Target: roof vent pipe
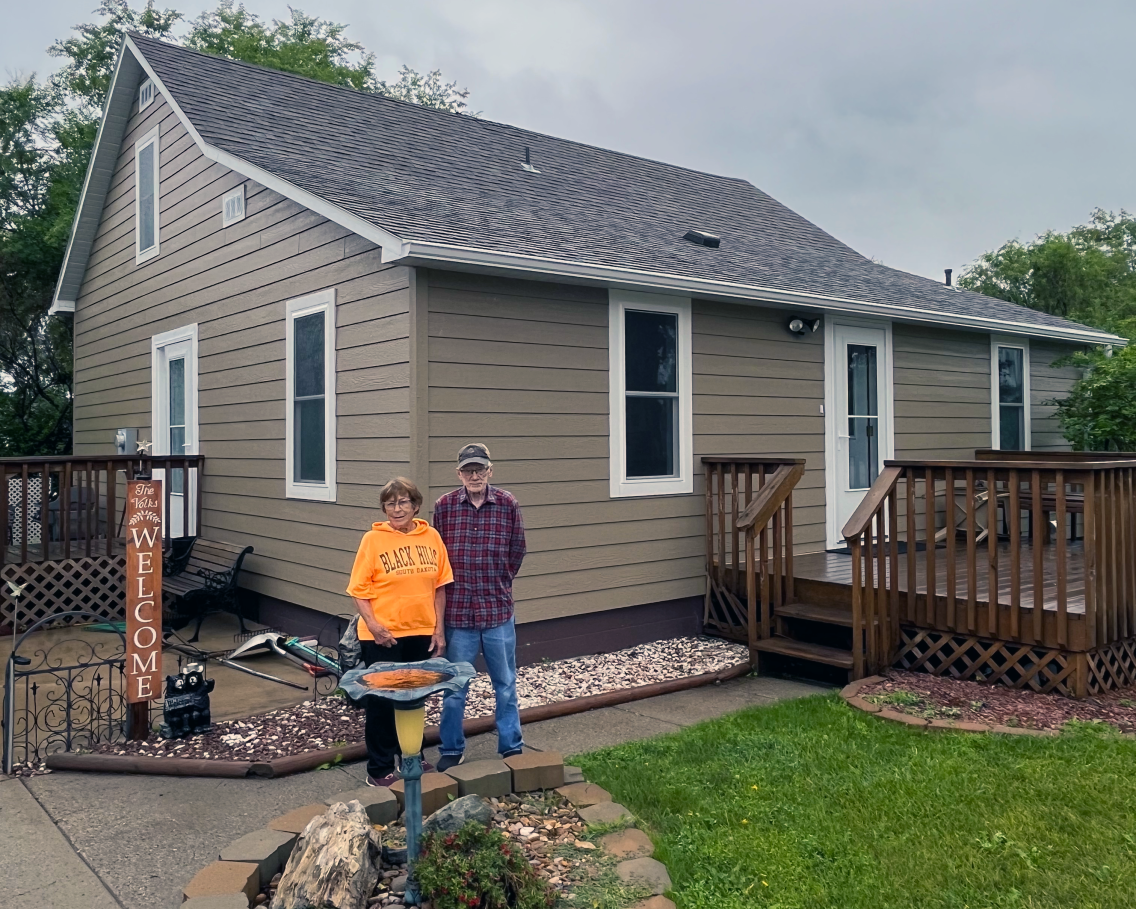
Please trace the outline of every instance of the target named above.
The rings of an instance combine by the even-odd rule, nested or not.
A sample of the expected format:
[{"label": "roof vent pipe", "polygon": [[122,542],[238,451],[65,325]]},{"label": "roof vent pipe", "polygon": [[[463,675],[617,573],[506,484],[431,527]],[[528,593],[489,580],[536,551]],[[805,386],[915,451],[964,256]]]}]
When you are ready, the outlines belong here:
[{"label": "roof vent pipe", "polygon": [[944,270],[945,274],[945,286],[950,287],[952,286],[952,275],[953,269],[948,268]]},{"label": "roof vent pipe", "polygon": [[525,160],[522,166],[524,170],[533,173],[540,173],[540,171],[531,164],[530,157],[530,150],[528,146],[525,146]]}]

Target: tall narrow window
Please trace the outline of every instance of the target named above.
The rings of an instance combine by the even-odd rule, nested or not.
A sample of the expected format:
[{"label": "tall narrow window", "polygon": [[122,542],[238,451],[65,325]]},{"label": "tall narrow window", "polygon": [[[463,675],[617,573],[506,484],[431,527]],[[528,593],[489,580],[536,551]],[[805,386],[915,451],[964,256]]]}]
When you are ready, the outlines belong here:
[{"label": "tall narrow window", "polygon": [[[168,450],[171,455],[183,455],[186,451],[185,357],[179,357],[168,360],[169,402],[168,406],[169,422],[169,431]],[[174,471],[171,476],[171,493],[180,494],[184,491],[183,484],[183,472]]]},{"label": "tall narrow window", "polygon": [[287,496],[329,501],[335,500],[334,311],[334,291],[325,291],[287,303],[287,367],[288,371],[287,452]]},{"label": "tall narrow window", "polygon": [[158,195],[159,173],[159,131],[155,128],[137,143],[135,155],[136,227],[136,262],[140,264],[159,254],[159,199]]},{"label": "tall narrow window", "polygon": [[847,386],[848,390],[849,476],[849,489],[867,489],[871,487],[878,475],[879,455],[879,416],[877,394],[877,350],[875,346],[849,343],[847,353],[848,369]]},{"label": "tall narrow window", "polygon": [[611,488],[613,496],[644,495],[692,492],[690,300],[659,295],[614,291],[610,291],[609,320],[611,404]]},{"label": "tall narrow window", "polygon": [[991,391],[992,397],[992,446],[1002,450],[1030,450],[1029,373],[1029,353],[1028,342],[1000,342],[995,339],[992,343],[991,355],[992,375]]}]

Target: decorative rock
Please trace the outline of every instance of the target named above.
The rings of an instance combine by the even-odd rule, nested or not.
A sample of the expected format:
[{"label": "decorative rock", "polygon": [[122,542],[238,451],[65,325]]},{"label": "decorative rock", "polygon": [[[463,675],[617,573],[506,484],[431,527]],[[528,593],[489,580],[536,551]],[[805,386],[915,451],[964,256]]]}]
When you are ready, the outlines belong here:
[{"label": "decorative rock", "polygon": [[243,836],[220,851],[219,860],[227,862],[253,862],[259,865],[259,881],[267,882],[282,869],[297,839],[297,834],[265,828]]},{"label": "decorative rock", "polygon": [[296,809],[269,822],[267,826],[271,829],[278,831],[296,834],[301,834],[311,819],[324,814],[328,810],[327,806],[320,804],[310,804]]},{"label": "decorative rock", "polygon": [[311,906],[333,906],[337,909],[363,909],[378,880],[377,860],[381,843],[378,832],[371,826],[369,818],[361,804],[356,801],[348,805],[338,803],[310,823],[293,850],[271,904],[272,909],[307,909]]},{"label": "decorative rock", "polygon": [[512,772],[507,764],[501,760],[493,759],[470,762],[450,768],[446,773],[458,782],[458,791],[461,796],[476,795],[488,798],[498,798],[511,793]]},{"label": "decorative rock", "polygon": [[889,709],[882,709],[878,715],[882,718],[912,726],[925,727],[928,725],[928,720],[920,717],[916,717]]},{"label": "decorative rock", "polygon": [[566,765],[564,769],[564,780],[565,784],[584,782],[585,778],[581,768],[572,766]]},{"label": "decorative rock", "polygon": [[325,804],[329,806],[339,803],[348,803],[352,801],[359,801],[371,820],[371,824],[387,824],[396,820],[399,814],[399,805],[397,797],[386,787],[365,787],[356,790],[340,793],[326,800]]},{"label": "decorative rock", "polygon": [[513,781],[513,788],[515,792],[555,789],[564,784],[564,767],[562,755],[555,752],[528,752],[503,759],[512,771]]},{"label": "decorative rock", "polygon": [[476,821],[484,825],[492,819],[493,813],[491,806],[478,795],[467,795],[450,802],[430,815],[423,824],[423,832],[449,833],[458,831],[470,821]]},{"label": "decorative rock", "polygon": [[247,909],[248,901],[243,892],[222,895],[197,897],[189,899],[181,904],[180,909]]},{"label": "decorative rock", "polygon": [[868,701],[858,696],[847,698],[847,702],[854,707],[868,713],[879,713],[881,709],[879,705]]},{"label": "decorative rock", "polygon": [[629,909],[676,909],[674,902],[663,896],[657,895],[636,903]]},{"label": "decorative rock", "polygon": [[[447,774],[431,772],[423,774],[421,781],[422,803],[422,810],[424,817],[432,814],[447,804],[452,798],[458,798],[458,783]],[[390,787],[390,791],[394,793],[399,803],[400,807],[405,808],[404,780],[399,780]]]},{"label": "decorative rock", "polygon": [[227,862],[217,861],[208,865],[196,874],[183,890],[183,901],[199,897],[241,894],[245,901],[246,908],[260,889],[259,865],[249,862]]},{"label": "decorative rock", "polygon": [[612,797],[608,792],[597,785],[585,782],[566,785],[557,789],[557,793],[566,798],[577,808],[584,808],[604,802],[612,802]]},{"label": "decorative rock", "polygon": [[597,824],[612,823],[623,820],[630,820],[634,817],[624,806],[613,802],[603,802],[580,810],[576,813],[588,824]]},{"label": "decorative rock", "polygon": [[649,857],[653,855],[654,845],[648,836],[642,831],[637,828],[628,828],[621,831],[614,832],[601,837],[600,844],[605,851],[617,859],[624,859],[636,857]]},{"label": "decorative rock", "polygon": [[662,863],[652,858],[645,857],[630,860],[619,863],[616,868],[617,873],[623,882],[645,885],[656,895],[662,894],[672,886],[668,871]]},{"label": "decorative rock", "polygon": [[405,893],[407,885],[408,876],[404,874],[393,879],[391,886],[391,891],[394,893]]}]

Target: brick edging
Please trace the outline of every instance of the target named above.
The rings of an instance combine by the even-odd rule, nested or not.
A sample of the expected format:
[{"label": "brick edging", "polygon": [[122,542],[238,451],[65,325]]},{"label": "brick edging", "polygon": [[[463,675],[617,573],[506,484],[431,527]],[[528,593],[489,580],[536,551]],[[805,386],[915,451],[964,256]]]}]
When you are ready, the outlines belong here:
[{"label": "brick edging", "polygon": [[884,680],[882,676],[872,676],[852,682],[840,691],[840,696],[853,708],[888,721],[922,729],[949,730],[978,733],[992,733],[1041,737],[1051,737],[1061,734],[1055,730],[1042,730],[972,722],[958,722],[941,719],[928,720],[872,703],[859,696],[859,692],[868,686]]}]

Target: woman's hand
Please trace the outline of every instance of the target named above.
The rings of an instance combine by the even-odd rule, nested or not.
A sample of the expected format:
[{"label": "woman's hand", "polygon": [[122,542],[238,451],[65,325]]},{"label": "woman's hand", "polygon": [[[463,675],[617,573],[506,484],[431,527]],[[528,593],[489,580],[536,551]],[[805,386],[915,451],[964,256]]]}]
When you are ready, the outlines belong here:
[{"label": "woman's hand", "polygon": [[444,656],[446,648],[446,642],[444,629],[439,629],[434,632],[432,637],[429,655],[433,657],[440,657]]},{"label": "woman's hand", "polygon": [[365,619],[368,629],[374,637],[376,644],[386,647],[392,646],[395,642],[395,638],[387,628],[373,618],[369,620]]}]

